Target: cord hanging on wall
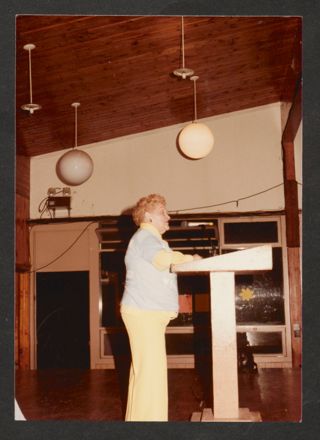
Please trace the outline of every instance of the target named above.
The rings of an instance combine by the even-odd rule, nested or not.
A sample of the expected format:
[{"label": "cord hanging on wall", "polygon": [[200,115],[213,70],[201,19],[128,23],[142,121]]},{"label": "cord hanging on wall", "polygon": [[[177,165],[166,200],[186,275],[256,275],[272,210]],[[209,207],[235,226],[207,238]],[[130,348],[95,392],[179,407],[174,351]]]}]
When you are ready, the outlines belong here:
[{"label": "cord hanging on wall", "polygon": [[179,68],[173,71],[173,74],[184,79],[185,79],[190,76],[193,75],[194,71],[192,69],[185,67],[185,62],[184,43],[184,18],[182,15],[181,20],[181,40],[182,60],[182,67]]},{"label": "cord hanging on wall", "polygon": [[214,138],[212,133],[210,129],[204,124],[197,121],[197,113],[196,90],[196,81],[200,78],[197,76],[193,76],[189,79],[192,80],[194,84],[194,119],[192,123],[183,128],[179,135],[179,145],[183,153],[190,158],[195,159],[199,159],[204,157],[208,155],[211,151],[213,147],[214,142]]},{"label": "cord hanging on wall", "polygon": [[37,104],[33,103],[32,82],[32,67],[31,56],[31,52],[36,46],[33,44],[27,44],[22,47],[29,52],[29,85],[30,103],[22,105],[21,107],[22,109],[30,112],[30,114],[33,114],[35,110],[37,110],[41,109],[41,106]]},{"label": "cord hanging on wall", "polygon": [[56,167],[56,171],[58,176],[61,181],[68,185],[76,186],[81,184],[88,180],[91,176],[93,171],[93,162],[90,156],[85,152],[77,148],[77,109],[80,105],[80,103],[76,102],[71,104],[75,110],[75,144],[74,148],[70,151],[64,154],[58,161]]}]

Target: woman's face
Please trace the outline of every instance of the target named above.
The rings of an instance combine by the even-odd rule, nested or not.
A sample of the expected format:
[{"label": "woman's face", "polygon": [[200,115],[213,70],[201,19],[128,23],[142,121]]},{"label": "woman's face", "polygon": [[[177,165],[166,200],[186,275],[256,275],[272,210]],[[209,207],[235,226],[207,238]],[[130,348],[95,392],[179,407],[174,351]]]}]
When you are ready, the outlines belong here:
[{"label": "woman's face", "polygon": [[168,214],[165,206],[161,204],[159,204],[154,207],[152,211],[148,211],[146,214],[147,218],[150,222],[151,219],[151,224],[162,234],[169,229],[169,223],[170,217]]}]

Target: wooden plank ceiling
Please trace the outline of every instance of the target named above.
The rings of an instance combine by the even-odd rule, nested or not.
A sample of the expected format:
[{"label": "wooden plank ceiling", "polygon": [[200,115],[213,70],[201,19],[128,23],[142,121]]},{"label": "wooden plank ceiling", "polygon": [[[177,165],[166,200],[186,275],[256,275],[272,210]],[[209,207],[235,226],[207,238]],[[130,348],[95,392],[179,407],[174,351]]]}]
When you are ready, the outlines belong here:
[{"label": "wooden plank ceiling", "polygon": [[[16,129],[17,153],[29,156],[33,156],[74,147],[74,108],[70,106],[74,102],[81,102],[78,112],[78,146],[193,120],[193,82],[175,77],[171,72],[182,66],[181,47],[181,17],[157,16],[21,16],[16,17]],[[199,77],[197,84],[197,107],[199,119],[280,101],[292,101],[301,72],[301,19],[297,17],[189,17],[184,17],[185,45],[185,65],[194,70]],[[30,42],[37,46],[32,52],[33,102],[43,107],[32,115],[21,109],[21,105],[29,103],[28,54],[22,47]]]}]

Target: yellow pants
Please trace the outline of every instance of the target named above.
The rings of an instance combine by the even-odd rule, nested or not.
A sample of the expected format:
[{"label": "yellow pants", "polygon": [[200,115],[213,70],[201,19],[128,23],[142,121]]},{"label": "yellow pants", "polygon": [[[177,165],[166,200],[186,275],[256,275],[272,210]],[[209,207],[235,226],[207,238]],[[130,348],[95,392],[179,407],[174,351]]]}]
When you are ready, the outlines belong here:
[{"label": "yellow pants", "polygon": [[133,309],[122,305],[121,310],[121,315],[126,327],[130,343],[132,361],[130,371],[127,406],[125,420],[128,421],[168,421],[168,398],[167,365],[165,338],[165,333],[166,327],[170,320],[176,317],[178,313],[165,311],[154,311]]}]

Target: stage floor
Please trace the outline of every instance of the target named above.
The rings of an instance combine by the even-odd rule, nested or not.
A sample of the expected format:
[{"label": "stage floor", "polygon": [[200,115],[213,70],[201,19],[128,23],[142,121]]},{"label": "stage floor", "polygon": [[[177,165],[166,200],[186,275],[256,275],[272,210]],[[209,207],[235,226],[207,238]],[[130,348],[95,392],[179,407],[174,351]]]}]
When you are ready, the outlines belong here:
[{"label": "stage floor", "polygon": [[[49,370],[16,371],[16,398],[27,420],[77,420],[100,421],[119,421],[123,420],[125,408],[127,384],[126,372],[114,370]],[[260,413],[263,421],[287,421],[298,422],[301,418],[301,370],[285,368],[281,369],[271,368],[267,369],[259,369],[258,373],[239,373],[239,394],[240,406]],[[204,373],[200,374],[193,369],[168,369],[169,393],[169,421],[189,421],[193,412],[201,411],[204,407],[212,407],[212,396],[210,380]]]}]

